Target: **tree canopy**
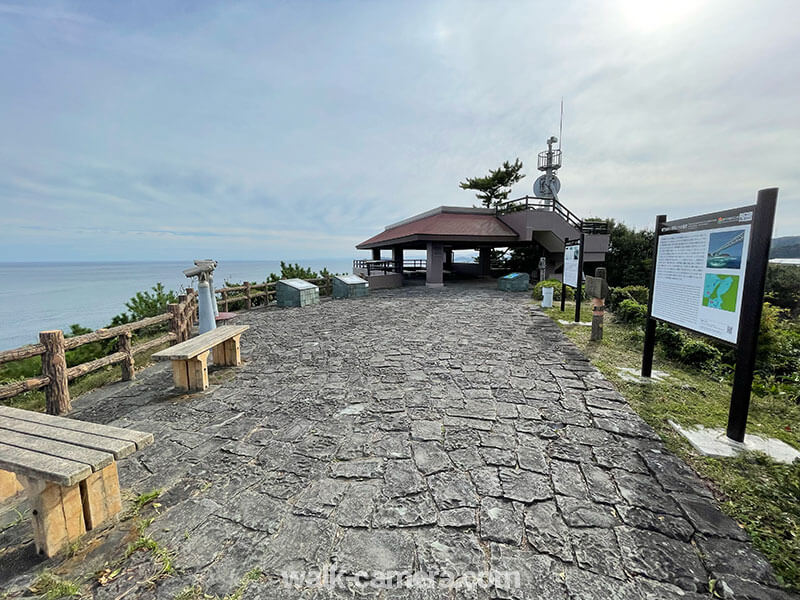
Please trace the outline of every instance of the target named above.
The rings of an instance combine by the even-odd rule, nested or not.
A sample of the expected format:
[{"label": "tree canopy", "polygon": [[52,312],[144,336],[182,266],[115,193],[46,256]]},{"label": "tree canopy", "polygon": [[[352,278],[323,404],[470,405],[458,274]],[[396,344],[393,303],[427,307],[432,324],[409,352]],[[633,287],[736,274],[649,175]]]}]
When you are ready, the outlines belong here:
[{"label": "tree canopy", "polygon": [[521,172],[523,165],[518,157],[513,164],[506,160],[498,169],[490,170],[488,175],[481,177],[468,178],[463,182],[459,183],[460,188],[478,191],[476,196],[486,208],[492,207],[508,199],[511,187],[526,176]]}]

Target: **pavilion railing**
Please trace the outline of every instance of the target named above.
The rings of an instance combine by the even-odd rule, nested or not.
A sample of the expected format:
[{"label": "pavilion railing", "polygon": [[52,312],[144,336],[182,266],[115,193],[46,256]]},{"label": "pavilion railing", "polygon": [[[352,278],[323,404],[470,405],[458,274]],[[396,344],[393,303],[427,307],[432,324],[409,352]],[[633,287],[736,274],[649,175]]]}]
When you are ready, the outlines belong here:
[{"label": "pavilion railing", "polygon": [[385,273],[426,270],[426,259],[405,259],[401,261],[397,261],[389,259],[371,260],[366,260],[358,259],[353,261],[353,272],[366,271],[368,277],[373,273]]},{"label": "pavilion railing", "polygon": [[501,203],[496,206],[496,214],[503,214],[528,210],[541,210],[554,212],[558,214],[571,225],[580,231],[589,234],[608,234],[608,224],[604,221],[584,221],[579,218],[562,203],[556,199],[548,199],[533,197],[526,196]]}]

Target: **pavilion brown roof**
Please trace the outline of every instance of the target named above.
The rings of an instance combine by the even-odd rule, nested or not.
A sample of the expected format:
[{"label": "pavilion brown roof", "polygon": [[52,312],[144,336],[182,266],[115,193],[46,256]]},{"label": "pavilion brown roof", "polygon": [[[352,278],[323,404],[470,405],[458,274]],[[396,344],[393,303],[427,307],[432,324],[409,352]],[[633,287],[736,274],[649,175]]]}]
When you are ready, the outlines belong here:
[{"label": "pavilion brown roof", "polygon": [[403,222],[395,226],[391,226],[382,232],[357,245],[357,249],[365,249],[430,241],[446,241],[475,243],[488,242],[512,242],[518,240],[518,235],[493,214],[464,212],[448,212],[442,206],[442,212]]}]

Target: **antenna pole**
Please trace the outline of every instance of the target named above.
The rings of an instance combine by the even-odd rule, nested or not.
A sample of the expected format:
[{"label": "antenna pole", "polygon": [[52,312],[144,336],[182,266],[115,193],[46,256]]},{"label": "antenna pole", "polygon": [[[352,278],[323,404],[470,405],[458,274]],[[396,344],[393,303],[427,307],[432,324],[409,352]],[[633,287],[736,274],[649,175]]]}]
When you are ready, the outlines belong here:
[{"label": "antenna pole", "polygon": [[561,150],[562,146],[562,139],[563,117],[563,95],[561,99],[560,111],[560,115],[559,134],[558,139],[559,137],[559,150]]}]

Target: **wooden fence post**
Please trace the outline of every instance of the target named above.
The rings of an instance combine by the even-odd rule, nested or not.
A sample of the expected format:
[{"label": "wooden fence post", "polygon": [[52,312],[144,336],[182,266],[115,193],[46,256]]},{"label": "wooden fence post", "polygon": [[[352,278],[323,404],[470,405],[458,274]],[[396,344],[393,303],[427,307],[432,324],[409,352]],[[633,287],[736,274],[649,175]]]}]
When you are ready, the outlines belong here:
[{"label": "wooden fence post", "polygon": [[65,342],[62,330],[52,330],[38,333],[40,341],[45,347],[45,352],[42,356],[42,375],[51,378],[45,389],[46,401],[47,414],[60,415],[67,413],[71,410],[71,403],[68,383],[67,366],[65,356]]},{"label": "wooden fence post", "polygon": [[121,362],[122,378],[123,381],[129,381],[135,379],[135,364],[132,349],[132,334],[129,330],[119,335],[118,340],[118,350],[126,353],[125,359]]},{"label": "wooden fence post", "polygon": [[176,335],[175,342],[178,343],[184,341],[183,336],[182,309],[182,304],[175,304],[171,303],[167,305],[168,312],[170,313],[170,331]]},{"label": "wooden fence post", "polygon": [[229,305],[228,304],[228,294],[227,290],[223,290],[222,293],[223,308],[223,312],[228,312]]},{"label": "wooden fence post", "polygon": [[246,310],[250,310],[252,305],[251,302],[251,285],[249,281],[244,282],[245,292],[245,306]]},{"label": "wooden fence post", "polygon": [[[604,302],[608,294],[608,288],[606,280],[606,269],[602,267],[596,268],[594,278],[587,278],[587,295],[591,295],[592,314],[592,319],[590,341],[599,341],[603,340]],[[588,279],[592,279],[591,284]]]}]

